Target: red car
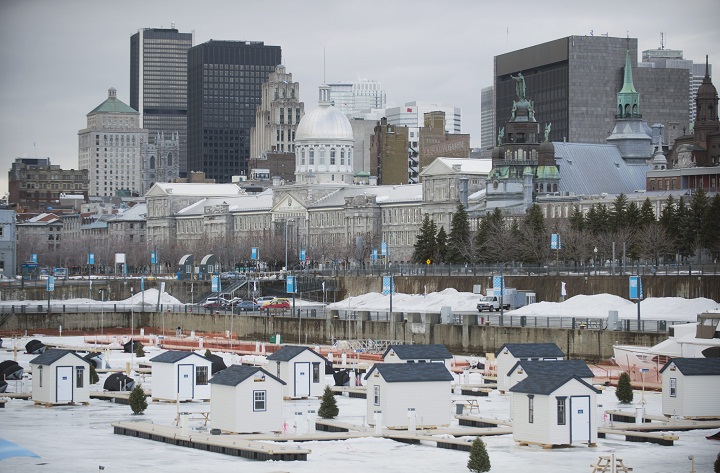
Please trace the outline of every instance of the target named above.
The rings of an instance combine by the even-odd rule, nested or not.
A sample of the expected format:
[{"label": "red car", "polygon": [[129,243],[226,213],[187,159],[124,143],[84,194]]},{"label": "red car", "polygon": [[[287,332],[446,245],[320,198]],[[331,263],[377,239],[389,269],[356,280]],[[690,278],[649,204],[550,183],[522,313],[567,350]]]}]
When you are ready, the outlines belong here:
[{"label": "red car", "polygon": [[291,307],[288,299],[282,298],[275,298],[262,304],[261,309],[288,309]]}]

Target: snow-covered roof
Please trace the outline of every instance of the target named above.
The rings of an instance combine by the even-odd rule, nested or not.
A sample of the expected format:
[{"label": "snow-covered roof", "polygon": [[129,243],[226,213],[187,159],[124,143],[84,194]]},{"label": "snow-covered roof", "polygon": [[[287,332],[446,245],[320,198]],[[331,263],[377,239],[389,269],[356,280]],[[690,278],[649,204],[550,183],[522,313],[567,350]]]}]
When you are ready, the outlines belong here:
[{"label": "snow-covered roof", "polygon": [[172,195],[206,197],[235,196],[244,194],[243,190],[235,184],[194,183],[155,183],[147,193],[146,196],[167,195]]}]

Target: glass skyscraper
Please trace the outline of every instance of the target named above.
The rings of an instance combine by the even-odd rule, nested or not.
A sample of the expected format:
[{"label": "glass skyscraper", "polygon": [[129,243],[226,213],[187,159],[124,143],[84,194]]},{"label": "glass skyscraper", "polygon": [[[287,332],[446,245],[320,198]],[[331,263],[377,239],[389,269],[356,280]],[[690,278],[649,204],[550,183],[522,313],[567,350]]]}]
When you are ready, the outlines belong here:
[{"label": "glass skyscraper", "polygon": [[187,157],[187,52],[193,45],[193,33],[180,33],[175,27],[168,29],[155,28],[141,29],[130,38],[130,106],[141,114],[141,127],[148,130],[149,139],[153,141],[159,132],[169,136],[178,132],[180,141],[179,154],[180,174],[185,176]]},{"label": "glass skyscraper", "polygon": [[251,130],[255,123],[256,110],[261,103],[262,84],[268,81],[269,75],[281,61],[281,48],[277,46],[267,46],[262,42],[236,41],[211,41],[190,48],[188,55],[188,171],[204,171],[207,178],[215,179],[219,183],[229,183],[234,175],[248,175]]}]

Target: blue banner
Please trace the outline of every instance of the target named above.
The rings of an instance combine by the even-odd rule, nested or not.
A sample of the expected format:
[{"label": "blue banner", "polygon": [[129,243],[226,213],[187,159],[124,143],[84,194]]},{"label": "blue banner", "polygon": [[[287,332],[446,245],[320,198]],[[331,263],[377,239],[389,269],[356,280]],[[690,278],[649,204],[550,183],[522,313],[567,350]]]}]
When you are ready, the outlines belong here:
[{"label": "blue banner", "polygon": [[560,240],[560,235],[555,233],[551,235],[551,249],[561,249],[562,247],[561,238]]},{"label": "blue banner", "polygon": [[372,252],[372,258],[373,260],[377,260],[378,258],[378,251],[377,249],[373,249]]},{"label": "blue banner", "polygon": [[289,293],[295,293],[295,276],[287,276],[286,279],[286,292]]},{"label": "blue banner", "polygon": [[259,248],[255,247],[252,247],[251,250],[251,259],[254,260],[258,260],[259,258]]},{"label": "blue banner", "polygon": [[54,277],[52,276],[48,276],[46,289],[50,292],[54,291]]},{"label": "blue banner", "polygon": [[629,287],[630,299],[643,299],[642,282],[640,276],[629,276]]},{"label": "blue banner", "polygon": [[389,295],[392,288],[392,293],[395,294],[394,281],[392,276],[383,276],[383,282],[382,291],[383,295]]},{"label": "blue banner", "polygon": [[386,242],[382,242],[381,245],[381,255],[383,256],[387,256],[387,246]]},{"label": "blue banner", "polygon": [[306,252],[303,248],[301,251],[300,249],[300,261],[306,261]]},{"label": "blue banner", "polygon": [[94,253],[89,253],[88,258],[88,265],[94,265],[95,263],[95,258]]},{"label": "blue banner", "polygon": [[157,264],[157,255],[155,251],[152,251],[151,254],[151,264]]},{"label": "blue banner", "polygon": [[141,291],[144,291],[145,289],[145,280],[144,276],[142,277],[141,278]]},{"label": "blue banner", "polygon": [[219,292],[222,290],[220,278],[219,276],[212,276],[211,289],[212,292]]},{"label": "blue banner", "polygon": [[504,277],[502,276],[494,276],[493,279],[493,287],[494,291],[493,295],[496,296],[504,296],[505,294]]},{"label": "blue banner", "polygon": [[31,256],[31,260],[33,263],[37,263],[38,259],[37,254],[34,254],[34,252]]}]

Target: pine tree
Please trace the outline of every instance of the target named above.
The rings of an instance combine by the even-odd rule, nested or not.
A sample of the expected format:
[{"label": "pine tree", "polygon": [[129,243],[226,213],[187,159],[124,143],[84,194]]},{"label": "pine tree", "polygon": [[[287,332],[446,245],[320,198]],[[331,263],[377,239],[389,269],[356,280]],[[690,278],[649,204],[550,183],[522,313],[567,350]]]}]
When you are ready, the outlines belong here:
[{"label": "pine tree", "polygon": [[720,234],[720,194],[716,194],[708,206],[703,221],[702,232],[702,238],[706,243],[706,248],[710,253],[713,260],[720,258],[720,238],[716,237]]},{"label": "pine tree", "polygon": [[318,411],[318,415],[322,418],[326,419],[330,419],[335,418],[339,414],[339,410],[335,399],[334,394],[330,386],[326,386],[323,394],[321,403],[320,407]]},{"label": "pine tree", "polygon": [[640,208],[640,224],[644,227],[657,221],[656,220],[654,211],[652,203],[648,196],[645,200]]},{"label": "pine tree", "polygon": [[446,261],[447,249],[447,236],[443,226],[441,226],[437,233],[436,238],[436,254],[435,258],[436,262],[441,263]]},{"label": "pine tree", "polygon": [[578,206],[574,206],[573,213],[569,218],[569,222],[570,226],[573,230],[580,231],[584,230],[585,224],[585,218],[582,212]]},{"label": "pine tree", "polygon": [[628,225],[627,215],[628,205],[628,200],[624,193],[620,193],[613,202],[612,210],[610,212],[610,230],[615,231]]},{"label": "pine tree", "polygon": [[627,372],[623,372],[620,376],[617,387],[616,392],[616,396],[621,403],[628,404],[632,402],[633,398],[633,393],[630,376]]},{"label": "pine tree", "polygon": [[206,351],[204,355],[207,358],[209,358],[212,354],[211,350],[209,349],[210,348],[206,349]]},{"label": "pine tree", "polygon": [[99,382],[99,376],[95,367],[94,363],[90,362],[90,384],[94,384],[98,382]]},{"label": "pine tree", "polygon": [[420,230],[415,243],[412,258],[413,262],[423,264],[429,259],[433,261],[435,246],[435,238],[436,232],[435,225],[428,214],[426,214],[421,225]]},{"label": "pine tree", "polygon": [[136,355],[137,358],[141,358],[145,357],[145,354],[142,343],[141,342],[137,342],[137,346],[135,355]]},{"label": "pine tree", "polygon": [[468,261],[467,250],[470,245],[470,230],[467,212],[462,204],[458,204],[457,211],[453,214],[450,226],[450,231],[447,242],[447,249],[445,261],[450,264],[461,264]]},{"label": "pine tree", "polygon": [[702,259],[702,251],[709,246],[708,241],[704,238],[703,223],[709,204],[709,200],[704,189],[702,187],[695,190],[690,201],[687,216],[686,234],[685,238],[690,246],[692,252],[697,254]]},{"label": "pine tree", "polygon": [[130,393],[129,398],[129,403],[132,410],[134,414],[141,414],[147,409],[148,405],[145,393],[143,389],[140,384],[137,384]]},{"label": "pine tree", "polygon": [[470,452],[470,456],[467,467],[472,473],[481,473],[490,471],[491,467],[489,456],[484,443],[480,437],[477,437],[473,442]]},{"label": "pine tree", "polygon": [[714,473],[720,473],[720,453],[718,453],[718,455],[714,463]]}]

